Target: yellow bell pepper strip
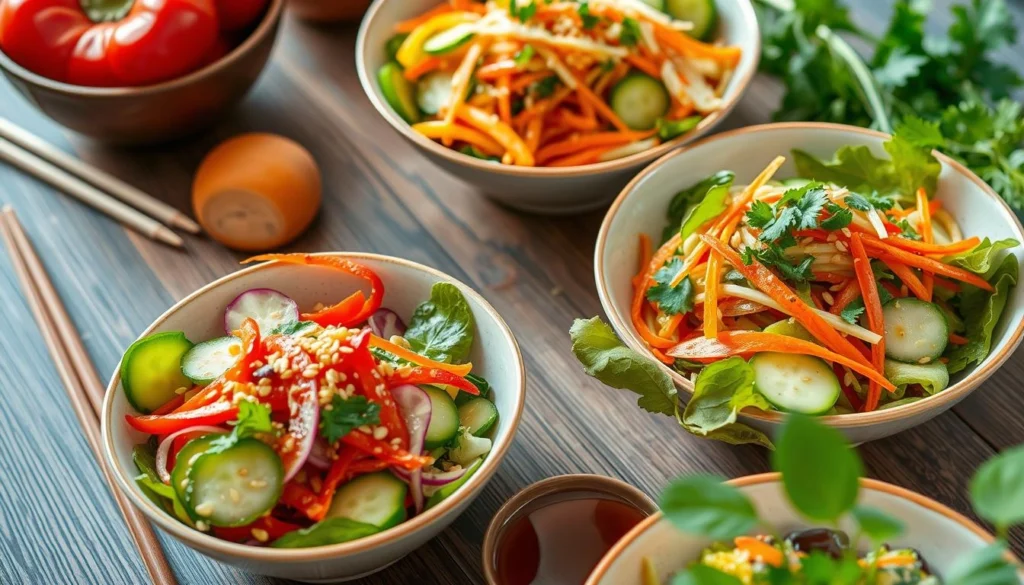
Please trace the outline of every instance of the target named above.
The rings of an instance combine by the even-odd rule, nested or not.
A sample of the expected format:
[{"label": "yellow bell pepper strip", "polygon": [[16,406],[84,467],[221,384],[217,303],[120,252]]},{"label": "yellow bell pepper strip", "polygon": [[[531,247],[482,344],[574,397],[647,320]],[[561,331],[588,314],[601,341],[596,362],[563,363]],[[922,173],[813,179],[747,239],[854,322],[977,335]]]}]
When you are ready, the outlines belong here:
[{"label": "yellow bell pepper strip", "polygon": [[396,59],[403,67],[408,68],[429,57],[423,48],[426,41],[436,34],[460,24],[477,21],[481,15],[469,12],[447,12],[433,17],[415,28],[403,42],[396,53]]},{"label": "yellow bell pepper strip", "polygon": [[391,353],[399,358],[420,366],[431,368],[435,368],[447,371],[459,377],[464,377],[470,373],[473,367],[471,363],[463,364],[452,364],[437,362],[419,354],[383,339],[375,335],[371,335],[370,340],[370,345]]},{"label": "yellow bell pepper strip", "polygon": [[503,155],[505,151],[504,147],[491,137],[475,129],[457,125],[448,125],[442,120],[423,122],[413,125],[412,129],[427,138],[434,140],[439,140],[446,136],[458,141],[469,143],[485,154],[499,157]]},{"label": "yellow bell pepper strip", "polygon": [[455,113],[457,118],[490,136],[505,148],[512,157],[514,164],[522,166],[535,166],[535,158],[525,142],[509,125],[502,122],[495,116],[488,114],[482,110],[465,104],[461,104],[455,107]]}]

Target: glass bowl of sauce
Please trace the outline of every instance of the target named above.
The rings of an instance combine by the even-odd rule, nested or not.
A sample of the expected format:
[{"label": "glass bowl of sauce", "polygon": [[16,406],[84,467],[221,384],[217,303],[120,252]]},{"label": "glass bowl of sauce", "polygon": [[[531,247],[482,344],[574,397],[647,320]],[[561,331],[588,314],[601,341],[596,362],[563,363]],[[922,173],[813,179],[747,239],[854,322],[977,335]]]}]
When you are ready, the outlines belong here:
[{"label": "glass bowl of sauce", "polygon": [[483,566],[488,585],[581,585],[607,551],[623,536],[640,522],[658,510],[655,502],[638,489],[619,480],[597,475],[565,475],[547,479],[531,485],[519,492],[500,508],[487,529],[483,546]]}]

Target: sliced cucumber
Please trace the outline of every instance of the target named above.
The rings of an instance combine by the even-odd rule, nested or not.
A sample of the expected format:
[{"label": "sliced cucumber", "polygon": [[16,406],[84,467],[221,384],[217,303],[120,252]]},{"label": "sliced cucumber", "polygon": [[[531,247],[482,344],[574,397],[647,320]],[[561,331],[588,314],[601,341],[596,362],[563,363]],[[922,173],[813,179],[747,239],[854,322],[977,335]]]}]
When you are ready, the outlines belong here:
[{"label": "sliced cucumber", "polygon": [[840,384],[831,367],[824,361],[815,357],[788,353],[767,352],[756,354],[749,362],[753,369],[755,388],[773,405],[783,411],[811,414],[821,414],[829,411],[836,404],[841,392]]},{"label": "sliced cucumber", "polygon": [[476,397],[464,403],[458,407],[458,413],[460,425],[467,428],[470,434],[480,437],[487,434],[494,425],[498,418],[498,413],[497,409],[493,403],[485,398],[481,397]]},{"label": "sliced cucumber", "polygon": [[937,305],[917,299],[903,298],[890,300],[883,308],[884,333],[886,356],[901,362],[925,364],[937,359],[944,353],[948,342],[949,329],[944,313]]},{"label": "sliced cucumber", "polygon": [[669,94],[662,82],[646,74],[635,72],[628,75],[616,84],[611,90],[609,102],[613,110],[628,127],[635,130],[648,130],[655,127],[659,119],[667,113],[671,104]]},{"label": "sliced cucumber", "polygon": [[140,412],[146,414],[162,406],[175,397],[177,389],[192,387],[192,382],[181,372],[182,357],[194,346],[182,332],[166,332],[148,336],[137,341],[130,346],[123,356],[120,368],[121,383],[129,403]]},{"label": "sliced cucumber", "polygon": [[378,82],[386,100],[399,116],[409,123],[414,124],[420,121],[421,116],[416,104],[414,87],[412,83],[405,79],[401,66],[393,62],[388,62],[378,72]]},{"label": "sliced cucumber", "polygon": [[430,509],[452,495],[470,479],[479,469],[482,466],[483,458],[478,459],[469,466],[466,472],[461,478],[438,489],[427,498],[426,509]]},{"label": "sliced cucumber", "polygon": [[193,516],[214,526],[232,527],[249,524],[273,508],[280,497],[283,487],[284,471],[280,457],[271,447],[256,439],[241,439],[233,446],[223,451],[205,453],[195,459],[188,473],[185,504]]},{"label": "sliced cucumber", "polygon": [[641,0],[641,2],[661,11],[665,11],[665,0]]},{"label": "sliced cucumber", "polygon": [[423,112],[429,115],[435,115],[449,102],[452,92],[453,76],[450,72],[436,71],[424,76],[417,82],[416,91],[417,104]]},{"label": "sliced cucumber", "polygon": [[771,324],[764,328],[764,333],[771,333],[795,338],[807,341],[816,342],[810,332],[793,318],[789,318]]},{"label": "sliced cucumber", "polygon": [[475,35],[475,27],[473,23],[460,23],[446,30],[438,32],[426,40],[423,45],[424,52],[430,55],[442,55],[453,51],[468,42]]},{"label": "sliced cucumber", "polygon": [[717,11],[714,0],[666,0],[665,11],[675,19],[692,22],[695,27],[688,33],[695,38],[706,40],[712,33],[717,21]]},{"label": "sliced cucumber", "polygon": [[460,422],[459,414],[455,403],[446,391],[432,386],[423,386],[431,401],[431,415],[425,438],[425,449],[430,450],[443,446],[454,438],[458,433]]},{"label": "sliced cucumber", "polygon": [[183,503],[186,499],[188,483],[188,475],[195,461],[208,449],[213,440],[219,436],[216,432],[189,440],[176,455],[174,467],[171,471],[171,484],[180,499]]},{"label": "sliced cucumber", "polygon": [[241,340],[232,336],[228,336],[210,340],[194,346],[182,357],[181,368],[183,374],[196,384],[205,385],[219,377],[237,362],[242,352]]},{"label": "sliced cucumber", "polygon": [[358,477],[340,487],[334,497],[326,518],[345,518],[384,529],[392,527],[404,521],[408,515],[405,505],[408,485],[388,472],[379,472]]}]

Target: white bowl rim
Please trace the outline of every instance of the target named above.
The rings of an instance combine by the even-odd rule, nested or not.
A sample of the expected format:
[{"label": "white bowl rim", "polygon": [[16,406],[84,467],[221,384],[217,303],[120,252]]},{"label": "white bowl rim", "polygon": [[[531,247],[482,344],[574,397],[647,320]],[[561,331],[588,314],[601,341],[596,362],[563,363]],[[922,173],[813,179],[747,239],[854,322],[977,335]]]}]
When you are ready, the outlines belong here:
[{"label": "white bowl rim", "polygon": [[[518,344],[510,328],[493,307],[477,292],[460,281],[438,270],[409,260],[378,254],[354,252],[321,252],[308,255],[343,257],[356,261],[367,260],[394,264],[427,273],[440,281],[458,284],[464,294],[472,298],[497,324],[506,341],[515,351],[515,377],[517,384],[503,392],[517,392],[515,410],[511,413],[510,428],[506,441],[496,444],[478,471],[450,497],[434,507],[390,529],[349,542],[308,548],[282,549],[252,546],[225,541],[182,524],[143,495],[115,456],[111,422],[114,401],[120,381],[120,367],[116,369],[107,388],[103,403],[101,436],[105,460],[121,492],[127,494],[132,503],[161,528],[176,538],[204,550],[210,550],[222,555],[275,564],[322,560],[367,551],[377,546],[412,534],[444,516],[465,498],[483,487],[495,473],[514,439],[525,406],[526,380],[524,361]],[[176,303],[153,322],[139,337],[148,335],[182,307],[209,291],[237,278],[283,264],[279,261],[270,261],[242,269],[222,277],[202,287]]]},{"label": "white bowl rim", "polygon": [[[677,156],[715,141],[742,135],[785,129],[814,131],[819,130],[836,130],[878,138],[890,138],[889,134],[853,126],[820,122],[786,122],[749,126],[706,137],[663,156],[635,176],[623,189],[611,205],[601,225],[595,245],[594,268],[597,292],[603,309],[615,330],[629,347],[645,356],[650,356],[650,352],[636,333],[631,323],[624,322],[617,312],[604,283],[604,257],[612,222],[625,201],[631,196],[639,183]],[[968,395],[998,369],[1012,355],[1024,336],[1024,319],[1011,332],[1009,342],[986,363],[979,366],[958,382],[936,394],[911,403],[888,409],[817,417],[820,421],[830,426],[841,428],[864,427],[909,417],[952,404]],[[985,182],[959,162],[937,151],[932,154],[942,163],[973,182],[989,197],[993,198],[1000,206],[1018,241],[1024,244],[1024,228],[1009,206]],[[765,412],[747,409],[740,414],[751,419],[773,423],[782,423],[785,414],[777,412]],[[670,376],[676,386],[692,394],[693,382],[652,357],[653,361]]]},{"label": "white bowl rim", "polygon": [[[969,518],[941,503],[921,494],[899,486],[878,480],[867,478],[860,478],[861,488],[888,494],[909,501],[947,518],[966,528],[990,545],[996,539],[990,533]],[[604,556],[589,576],[584,585],[596,585],[628,546],[650,528],[663,518],[663,513],[659,511],[641,522],[618,541]],[[725,482],[739,488],[781,482],[781,473],[769,472],[745,476]],[[1016,557],[1008,550],[1007,557],[1017,563]]]},{"label": "white bowl rim", "polygon": [[739,0],[743,26],[753,34],[754,58],[749,71],[734,81],[738,84],[734,97],[723,104],[722,108],[705,117],[693,130],[655,147],[626,157],[603,162],[565,167],[529,167],[513,165],[497,164],[468,156],[429,139],[412,130],[410,125],[395,113],[391,107],[378,98],[372,89],[375,79],[366,68],[366,58],[369,26],[387,0],[375,0],[364,16],[356,40],[356,63],[357,71],[364,93],[377,111],[397,132],[418,146],[453,163],[489,173],[525,177],[573,177],[627,169],[645,164],[678,147],[685,142],[710,131],[729,115],[746,93],[759,67],[761,56],[761,30],[751,0]]}]

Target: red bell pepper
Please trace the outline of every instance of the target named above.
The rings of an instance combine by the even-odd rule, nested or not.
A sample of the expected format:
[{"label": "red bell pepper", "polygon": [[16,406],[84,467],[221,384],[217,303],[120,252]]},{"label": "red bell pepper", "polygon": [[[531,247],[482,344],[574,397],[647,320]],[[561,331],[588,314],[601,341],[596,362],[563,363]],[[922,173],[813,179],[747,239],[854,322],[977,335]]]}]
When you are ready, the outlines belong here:
[{"label": "red bell pepper", "polygon": [[300,529],[301,526],[270,516],[263,516],[252,523],[241,527],[214,527],[214,533],[218,538],[239,543],[244,543],[257,538],[252,530],[261,530],[267,533],[267,542],[272,542],[290,532]]},{"label": "red bell pepper", "polygon": [[17,63],[38,74],[60,81],[89,86],[142,86],[173,79],[196,69],[217,41],[219,31],[215,0],[3,0],[0,4],[0,48]]},{"label": "red bell pepper", "polygon": [[414,367],[404,374],[397,371],[387,380],[389,386],[408,384],[416,385],[423,384],[444,385],[453,386],[469,394],[479,395],[479,388],[467,379],[456,375],[444,370],[434,368]]},{"label": "red bell pepper", "polygon": [[175,412],[164,415],[143,415],[139,416],[129,415],[125,416],[127,423],[137,430],[148,434],[159,435],[167,435],[191,427],[201,425],[218,425],[236,419],[238,410],[235,405],[227,401],[220,401],[192,410]]},{"label": "red bell pepper", "polygon": [[377,440],[370,435],[360,431],[353,431],[342,437],[341,442],[353,447],[374,458],[387,462],[392,465],[413,471],[433,462],[433,457],[422,455],[415,455],[386,441]]},{"label": "red bell pepper", "polygon": [[369,350],[370,333],[368,329],[350,340],[355,350],[351,355],[350,361],[358,377],[361,392],[369,401],[378,405],[380,409],[379,416],[382,425],[388,429],[388,441],[399,438],[398,448],[407,449],[409,442],[409,434],[404,420],[383,378],[376,370],[376,364],[372,355]]},{"label": "red bell pepper", "polygon": [[383,282],[377,274],[368,268],[345,258],[334,256],[321,256],[295,253],[297,254],[267,254],[255,256],[243,261],[243,264],[262,261],[279,261],[289,263],[327,267],[339,270],[367,281],[370,286],[370,297],[363,302],[362,306],[354,307],[353,294],[338,304],[314,313],[303,314],[302,319],[313,321],[323,326],[340,326],[351,327],[362,324],[373,312],[380,308],[384,293]]},{"label": "red bell pepper", "polygon": [[253,318],[246,318],[236,332],[242,341],[242,356],[223,374],[228,381],[242,382],[252,382],[252,363],[263,356],[263,349],[258,325]]}]

